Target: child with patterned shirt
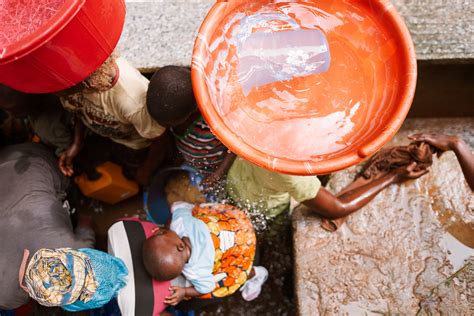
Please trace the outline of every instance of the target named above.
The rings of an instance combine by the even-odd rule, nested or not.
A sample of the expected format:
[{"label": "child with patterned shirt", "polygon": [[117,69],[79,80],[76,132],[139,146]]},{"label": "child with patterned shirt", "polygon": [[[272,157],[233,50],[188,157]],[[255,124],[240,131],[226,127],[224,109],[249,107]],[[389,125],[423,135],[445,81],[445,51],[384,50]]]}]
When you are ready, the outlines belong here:
[{"label": "child with patterned shirt", "polygon": [[112,55],[100,68],[84,81],[69,89],[58,93],[62,104],[65,109],[75,114],[77,120],[74,141],[60,158],[60,166],[63,173],[69,176],[73,174],[72,162],[82,148],[84,137],[84,126],[100,136],[110,139],[117,145],[112,148],[117,149],[115,155],[123,155],[131,157],[140,157],[135,176],[136,180],[143,185],[148,183],[154,170],[164,158],[164,148],[166,141],[165,133],[166,128],[158,124],[149,114],[146,105],[146,95],[149,81],[124,59]]},{"label": "child with patterned shirt", "polygon": [[204,186],[211,187],[226,175],[235,158],[233,154],[216,138],[203,118],[197,107],[192,88],[190,69],[185,67],[171,66],[166,66],[157,71],[151,79],[147,95],[147,106],[150,114],[161,126],[170,127],[178,150],[186,164],[194,168],[200,173],[206,177],[203,182]]}]

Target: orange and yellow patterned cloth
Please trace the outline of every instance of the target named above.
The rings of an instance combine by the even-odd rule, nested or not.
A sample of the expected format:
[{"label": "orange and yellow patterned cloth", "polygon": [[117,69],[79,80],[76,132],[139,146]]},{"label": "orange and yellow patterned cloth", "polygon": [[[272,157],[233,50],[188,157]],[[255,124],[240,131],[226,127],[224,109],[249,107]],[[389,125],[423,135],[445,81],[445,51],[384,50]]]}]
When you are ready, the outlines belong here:
[{"label": "orange and yellow patterned cloth", "polygon": [[215,256],[213,273],[216,283],[216,287],[213,292],[202,296],[199,298],[221,298],[232,294],[238,290],[247,280],[252,269],[256,248],[256,236],[251,222],[244,212],[233,206],[220,204],[201,204],[195,206],[192,213],[194,217],[199,219],[205,223],[211,234],[215,250]]}]

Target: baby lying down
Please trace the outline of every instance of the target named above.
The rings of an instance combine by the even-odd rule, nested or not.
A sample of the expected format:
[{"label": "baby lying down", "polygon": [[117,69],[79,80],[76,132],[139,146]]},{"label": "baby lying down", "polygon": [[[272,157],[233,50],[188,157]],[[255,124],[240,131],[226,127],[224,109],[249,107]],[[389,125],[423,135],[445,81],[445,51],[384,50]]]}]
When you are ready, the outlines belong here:
[{"label": "baby lying down", "polygon": [[243,298],[249,301],[257,298],[261,291],[261,287],[268,277],[268,271],[262,267],[252,267],[256,242],[255,234],[250,222],[243,212],[227,205],[211,204],[194,205],[182,202],[175,202],[172,207],[172,216],[170,228],[154,228],[152,236],[143,243],[143,262],[148,273],[158,281],[166,281],[175,279],[182,275],[189,281],[191,286],[180,287],[175,285],[171,287],[172,294],[165,298],[165,304],[176,305],[184,299],[195,297],[204,298],[223,297],[231,294],[240,288]]}]

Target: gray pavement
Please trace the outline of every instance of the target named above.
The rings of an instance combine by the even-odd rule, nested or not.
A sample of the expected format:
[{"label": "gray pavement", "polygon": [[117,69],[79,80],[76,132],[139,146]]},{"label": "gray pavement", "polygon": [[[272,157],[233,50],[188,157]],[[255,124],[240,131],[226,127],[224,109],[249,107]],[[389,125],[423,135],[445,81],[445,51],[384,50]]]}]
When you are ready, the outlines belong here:
[{"label": "gray pavement", "polygon": [[[159,67],[170,64],[185,65],[190,65],[194,40],[200,25],[214,2],[210,0],[128,0],[127,5],[127,15],[125,28],[117,50],[142,71],[152,71]],[[394,0],[393,2],[405,20],[411,33],[416,47],[418,60],[459,60],[472,59],[474,55],[474,25],[472,17],[474,13],[474,1],[466,0]]]}]

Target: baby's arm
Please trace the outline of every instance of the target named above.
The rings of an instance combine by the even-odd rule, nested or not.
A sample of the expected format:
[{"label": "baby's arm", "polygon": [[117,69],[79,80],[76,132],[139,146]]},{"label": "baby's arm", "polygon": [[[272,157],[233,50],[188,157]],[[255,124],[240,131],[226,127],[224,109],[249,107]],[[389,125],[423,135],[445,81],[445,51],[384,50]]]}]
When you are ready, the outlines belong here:
[{"label": "baby's arm", "polygon": [[204,294],[198,292],[193,286],[189,287],[184,287],[186,288],[173,286],[168,289],[173,293],[165,298],[165,304],[171,305],[174,306],[178,304],[185,298],[190,298],[197,297]]},{"label": "baby's arm", "polygon": [[188,280],[192,285],[188,287],[179,287],[173,286],[169,288],[173,293],[164,299],[165,304],[173,305],[173,306],[178,304],[185,298],[191,298],[196,297],[210,293],[215,289],[216,284],[213,276],[214,275],[210,274],[193,280]]}]

